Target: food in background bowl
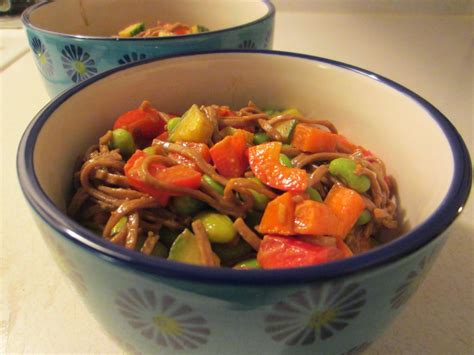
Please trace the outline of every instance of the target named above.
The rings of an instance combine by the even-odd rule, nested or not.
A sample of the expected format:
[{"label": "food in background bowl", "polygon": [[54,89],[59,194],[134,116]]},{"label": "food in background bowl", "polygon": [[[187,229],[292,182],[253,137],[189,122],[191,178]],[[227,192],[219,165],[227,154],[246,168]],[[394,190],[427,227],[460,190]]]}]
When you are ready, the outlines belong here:
[{"label": "food in background bowl", "polygon": [[[53,256],[48,262],[57,261],[76,288],[90,311],[109,333],[128,351],[150,354],[248,354],[249,350],[257,354],[349,354],[367,348],[394,320],[427,274],[449,235],[451,225],[462,210],[470,192],[472,177],[470,157],[460,135],[443,114],[421,97],[388,79],[362,69],[327,59],[291,53],[246,51],[196,54],[147,61],[99,74],[53,100],[34,118],[23,136],[18,152],[18,171],[20,183],[44,239]],[[397,183],[401,214],[408,225],[400,237],[352,257],[312,266],[282,269],[240,271],[230,268],[205,267],[151,257],[110,242],[66,215],[71,189],[71,177],[77,156],[98,140],[123,113],[139,105],[145,98],[163,112],[184,114],[192,105],[225,104],[237,109],[246,105],[250,99],[262,107],[297,108],[308,117],[327,118],[352,141],[374,151],[386,164]]]},{"label": "food in background bowl", "polygon": [[396,229],[398,225],[393,179],[387,174],[383,161],[364,147],[349,142],[329,120],[304,117],[297,109],[275,110],[261,110],[252,102],[236,111],[222,105],[192,106],[180,117],[158,111],[147,100],[138,108],[120,115],[113,125],[83,157],[76,173],[75,194],[68,208],[69,215],[112,242],[146,254],[204,266],[228,266],[236,268],[286,268],[313,265],[337,260],[372,249],[379,242],[378,236],[387,229]]},{"label": "food in background bowl", "polygon": [[[22,16],[22,21],[25,28],[31,50],[48,92],[51,97],[99,73],[118,66],[150,58],[167,56],[171,54],[177,54],[226,49],[272,49],[275,12],[274,6],[268,0],[228,0],[224,1],[202,0],[72,0],[65,1],[51,0],[40,2],[25,11]],[[160,19],[170,24],[179,23],[192,25],[197,24],[191,30],[194,35],[164,36],[116,36],[129,24],[136,24],[126,30],[127,35],[141,28],[152,28],[156,26],[157,13]],[[162,28],[158,33],[169,34],[171,28]],[[178,26],[178,32],[186,32],[185,26]],[[212,30],[203,32],[199,23]]]},{"label": "food in background bowl", "polygon": [[139,22],[129,25],[120,31],[118,32],[118,36],[124,38],[137,37],[135,38],[158,37],[164,37],[184,35],[195,34],[209,31],[209,29],[201,25],[193,25],[191,26],[177,22],[173,23],[163,22],[157,21],[156,25],[146,28],[144,22]]}]

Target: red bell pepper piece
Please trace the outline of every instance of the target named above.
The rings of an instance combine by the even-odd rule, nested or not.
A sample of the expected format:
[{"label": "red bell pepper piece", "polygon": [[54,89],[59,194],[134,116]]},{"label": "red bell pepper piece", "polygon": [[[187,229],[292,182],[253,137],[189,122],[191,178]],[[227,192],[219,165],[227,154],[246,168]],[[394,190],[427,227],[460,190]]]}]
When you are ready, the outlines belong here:
[{"label": "red bell pepper piece", "polygon": [[279,156],[281,148],[281,142],[268,142],[248,148],[248,152],[250,167],[255,176],[265,184],[274,188],[287,191],[305,191],[308,185],[308,177],[305,170],[297,168],[290,168],[282,165],[279,161]]},{"label": "red bell pepper piece", "polygon": [[127,112],[118,117],[114,124],[113,129],[123,128],[129,131],[133,136],[136,144],[140,147],[145,147],[150,145],[152,139],[158,136],[164,131],[165,123],[159,115],[157,110],[153,108],[148,101],[143,101],[139,108]]},{"label": "red bell pepper piece", "polygon": [[263,269],[290,268],[307,266],[320,264],[344,258],[344,253],[337,248],[332,246],[321,246],[302,241],[296,238],[272,235],[265,235],[260,245],[257,257],[258,262]]},{"label": "red bell pepper piece", "polygon": [[248,167],[248,161],[246,156],[247,144],[247,136],[243,131],[239,131],[234,134],[226,137],[211,147],[210,154],[213,162],[218,172],[226,178],[235,178],[243,176]]},{"label": "red bell pepper piece", "polygon": [[[202,175],[201,173],[185,165],[178,165],[167,167],[161,164],[152,162],[149,166],[148,173],[158,180],[164,182],[172,184],[176,186],[185,187],[195,189],[199,188]],[[163,206],[167,204],[170,196],[179,194],[165,192],[150,185],[145,181],[141,171],[141,166],[144,160],[147,156],[142,150],[137,150],[126,163],[124,168],[125,174],[130,185],[139,191],[146,193],[155,198]]]}]

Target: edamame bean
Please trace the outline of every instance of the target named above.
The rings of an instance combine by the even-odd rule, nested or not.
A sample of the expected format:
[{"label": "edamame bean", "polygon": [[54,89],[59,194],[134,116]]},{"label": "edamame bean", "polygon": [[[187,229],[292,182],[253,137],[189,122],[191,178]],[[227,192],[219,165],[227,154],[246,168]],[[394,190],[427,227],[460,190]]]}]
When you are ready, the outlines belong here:
[{"label": "edamame bean", "polygon": [[354,160],[346,158],[338,158],[331,161],[329,165],[329,172],[334,176],[339,178],[352,189],[360,193],[364,193],[369,189],[371,185],[369,177],[365,175],[355,175],[356,166],[356,162]]},{"label": "edamame bean", "polygon": [[366,209],[360,214],[360,215],[357,221],[356,222],[357,225],[364,225],[371,221],[372,217],[370,212]]},{"label": "edamame bean", "polygon": [[172,198],[171,203],[175,210],[178,215],[185,216],[193,216],[202,209],[206,205],[201,201],[196,199],[189,196],[178,196]]},{"label": "edamame bean", "polygon": [[308,194],[311,200],[317,201],[319,202],[323,202],[322,198],[319,192],[315,189],[311,187],[308,187],[306,191]]},{"label": "edamame bean", "polygon": [[136,148],[132,134],[128,131],[122,128],[119,128],[112,131],[111,145],[113,149],[119,149],[121,154],[128,156],[132,155],[135,152]]},{"label": "edamame bean", "polygon": [[174,117],[167,122],[166,127],[167,131],[170,133],[174,132],[173,131],[179,123],[181,121],[182,117]]},{"label": "edamame bean", "polygon": [[125,226],[128,220],[129,219],[125,216],[122,216],[119,220],[114,226],[111,231],[111,235],[114,235],[120,232]]},{"label": "edamame bean", "polygon": [[214,180],[209,176],[205,174],[202,176],[202,180],[210,186],[217,192],[222,195],[224,194],[224,187],[220,184]]},{"label": "edamame bean", "polygon": [[231,241],[235,238],[237,232],[234,227],[231,219],[227,216],[219,213],[213,212],[203,212],[196,216],[196,219],[199,219],[202,223],[210,241],[214,243],[227,243]]},{"label": "edamame bean", "polygon": [[[250,190],[253,197],[254,201],[253,209],[260,211],[264,211],[269,201],[269,198],[265,195],[256,191],[252,190]],[[260,185],[263,185],[259,179],[254,177],[250,177],[252,178],[248,178],[248,179],[257,183]]]},{"label": "edamame bean", "polygon": [[253,138],[253,142],[256,146],[257,145],[270,141],[270,137],[265,133],[255,133]]},{"label": "edamame bean", "polygon": [[282,153],[280,153],[279,156],[279,160],[280,164],[290,168],[294,167],[289,157]]},{"label": "edamame bean", "polygon": [[249,269],[259,269],[261,268],[256,258],[251,258],[253,259],[248,259],[240,262],[236,264],[233,268],[236,269],[246,270]]}]

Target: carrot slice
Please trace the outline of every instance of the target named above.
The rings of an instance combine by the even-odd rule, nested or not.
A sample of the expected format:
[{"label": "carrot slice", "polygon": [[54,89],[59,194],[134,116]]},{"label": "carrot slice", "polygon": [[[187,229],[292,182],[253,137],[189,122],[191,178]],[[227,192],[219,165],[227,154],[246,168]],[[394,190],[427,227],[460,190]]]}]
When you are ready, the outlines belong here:
[{"label": "carrot slice", "polygon": [[365,204],[361,196],[355,191],[341,185],[335,184],[331,189],[323,202],[328,205],[339,220],[339,224],[340,228],[338,236],[344,239],[352,228],[362,212],[365,208]]},{"label": "carrot slice", "polygon": [[309,125],[303,124],[298,124],[295,128],[291,144],[302,151],[310,153],[327,152],[335,152],[338,139],[338,135],[330,132],[324,131],[318,128]]},{"label": "carrot slice", "polygon": [[225,177],[232,178],[241,177],[247,169],[248,165],[248,161],[246,156],[247,144],[247,137],[245,132],[241,131],[226,137],[211,147],[210,152],[211,157],[218,172]]},{"label": "carrot slice", "polygon": [[305,200],[302,202],[297,204],[295,210],[294,230],[296,234],[307,235],[324,235],[335,236],[339,234],[340,227],[339,226],[339,220],[329,206],[323,203],[311,200]]},{"label": "carrot slice", "polygon": [[259,226],[258,227],[258,231],[263,234],[269,234],[292,235],[294,234],[294,227],[293,229],[294,221],[295,205],[294,198],[295,194],[291,192],[286,192],[268,203],[266,207]]}]

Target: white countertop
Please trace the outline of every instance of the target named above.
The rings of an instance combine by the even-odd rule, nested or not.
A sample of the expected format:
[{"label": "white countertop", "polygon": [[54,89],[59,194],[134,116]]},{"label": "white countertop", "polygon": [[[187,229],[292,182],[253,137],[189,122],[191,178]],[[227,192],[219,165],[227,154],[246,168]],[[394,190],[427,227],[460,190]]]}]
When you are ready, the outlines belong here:
[{"label": "white countertop", "polygon": [[[1,165],[0,246],[0,354],[27,353],[49,353],[116,354],[123,353],[106,335],[89,313],[51,258],[38,232],[18,185],[15,165],[16,149],[22,133],[32,118],[49,100],[30,52],[22,56],[16,55],[0,73]],[[459,16],[440,11],[434,13],[389,11],[372,13],[335,11],[330,5],[325,12],[302,12],[280,11],[277,16],[274,48],[311,54],[342,61],[374,71],[400,83],[421,95],[447,116],[462,134],[472,156],[473,149],[474,75],[474,27],[473,16]],[[373,344],[365,354],[474,354],[474,246],[473,197],[452,229],[452,234],[424,283],[386,333]],[[26,35],[18,29],[14,47],[8,49],[15,53],[26,45]],[[4,49],[6,30],[0,30],[0,58],[5,55]],[[286,2],[280,1],[283,10],[287,10]]]}]

